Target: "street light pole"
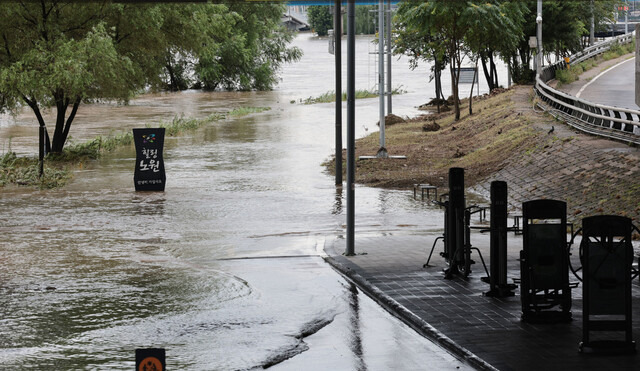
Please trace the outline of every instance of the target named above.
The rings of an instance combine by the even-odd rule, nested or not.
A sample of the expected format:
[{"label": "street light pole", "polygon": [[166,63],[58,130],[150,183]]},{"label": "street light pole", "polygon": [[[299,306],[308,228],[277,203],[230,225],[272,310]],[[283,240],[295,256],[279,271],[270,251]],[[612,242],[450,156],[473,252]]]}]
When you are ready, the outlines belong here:
[{"label": "street light pole", "polygon": [[391,0],[387,0],[387,19],[386,23],[387,45],[387,53],[386,57],[387,61],[387,114],[392,114],[392,81],[391,74],[392,58],[391,54],[392,50],[391,48],[392,38],[392,29],[391,31],[392,21]]},{"label": "street light pole", "polygon": [[355,255],[355,249],[354,244],[355,238],[355,230],[354,226],[355,222],[355,0],[348,0],[347,5],[347,189],[346,193],[347,209],[346,247],[345,256],[351,256]]},{"label": "street light pole", "polygon": [[342,20],[341,5],[341,0],[335,0],[334,23],[334,38],[335,44],[334,48],[335,64],[335,93],[336,91],[335,113],[335,184],[341,187],[343,182],[342,165],[342,112],[341,57]]},{"label": "street light pole", "polygon": [[537,29],[537,54],[536,58],[537,64],[536,69],[536,73],[538,76],[541,75],[542,55],[542,0],[537,0],[537,15],[536,19]]},{"label": "street light pole", "polygon": [[378,26],[378,73],[379,107],[379,120],[380,132],[379,143],[380,147],[376,156],[379,158],[387,158],[388,156],[385,144],[385,90],[384,67],[384,43],[385,35],[384,30],[385,26],[384,7],[384,0],[379,0],[378,17],[379,15]]}]

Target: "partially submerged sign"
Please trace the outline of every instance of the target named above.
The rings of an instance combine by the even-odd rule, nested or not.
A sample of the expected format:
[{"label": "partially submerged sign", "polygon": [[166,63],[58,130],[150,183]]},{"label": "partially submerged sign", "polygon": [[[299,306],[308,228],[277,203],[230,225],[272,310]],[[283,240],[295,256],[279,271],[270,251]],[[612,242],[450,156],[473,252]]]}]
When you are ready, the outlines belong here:
[{"label": "partially submerged sign", "polygon": [[133,129],[133,133],[136,150],[136,163],[134,177],[135,191],[164,191],[166,179],[162,153],[164,140],[165,128],[146,128],[144,129]]},{"label": "partially submerged sign", "polygon": [[136,361],[136,371],[161,371],[165,370],[166,366],[165,355],[165,349],[157,348],[150,348],[148,349],[136,349],[135,353]]}]

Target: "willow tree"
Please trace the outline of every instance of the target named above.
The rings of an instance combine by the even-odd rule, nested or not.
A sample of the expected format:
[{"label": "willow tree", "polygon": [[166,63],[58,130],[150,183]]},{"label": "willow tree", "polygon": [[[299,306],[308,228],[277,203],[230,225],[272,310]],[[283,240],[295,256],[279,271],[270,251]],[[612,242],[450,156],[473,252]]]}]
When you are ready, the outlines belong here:
[{"label": "willow tree", "polygon": [[421,61],[426,62],[430,64],[430,69],[429,82],[434,81],[435,95],[435,101],[440,113],[440,102],[445,100],[442,88],[441,76],[442,72],[447,66],[447,58],[445,49],[442,46],[444,41],[440,36],[421,26],[421,23],[415,18],[419,15],[414,11],[414,4],[410,2],[401,2],[394,17],[395,40],[393,40],[394,54],[402,54],[409,57],[409,65],[412,70],[416,69]]},{"label": "willow tree", "polygon": [[524,32],[525,16],[528,12],[528,8],[524,2],[517,0],[510,1],[500,0],[477,0],[472,2],[465,14],[468,31],[465,35],[465,43],[470,48],[474,60],[480,61],[490,91],[499,87],[498,77],[495,58],[502,58],[505,63],[509,63],[510,56],[516,53],[519,42],[524,39]]},{"label": "willow tree", "polygon": [[283,64],[299,60],[303,53],[298,47],[288,47],[295,34],[282,26],[281,17],[285,9],[283,4],[260,2],[251,3],[231,2],[225,5],[227,10],[222,14],[226,17],[224,23],[226,27],[209,34],[206,45],[193,57],[196,61],[194,68],[199,85],[207,89],[248,90],[271,90],[278,81],[277,73]]},{"label": "willow tree", "polygon": [[467,52],[464,40],[468,25],[466,23],[465,12],[472,2],[466,0],[452,1],[442,0],[424,1],[414,0],[408,2],[411,8],[409,11],[411,16],[407,18],[411,29],[421,29],[437,39],[438,43],[433,45],[438,53],[447,56],[451,79],[451,86],[454,103],[455,120],[460,120],[460,103],[458,85],[460,74],[460,68]]},{"label": "willow tree", "polygon": [[32,109],[41,127],[47,127],[41,111],[52,106],[56,111],[55,125],[52,142],[47,136],[48,151],[61,152],[79,106],[83,100],[103,98],[126,100],[142,79],[136,74],[131,58],[119,53],[103,20],[108,12],[106,4],[56,3],[44,3],[26,2],[22,3],[4,3],[0,5],[0,28],[2,35],[2,47],[0,51],[0,90],[4,96],[3,109],[15,108],[25,104]]},{"label": "willow tree", "polygon": [[[74,119],[82,102],[107,100],[123,102],[145,89],[179,88],[179,80],[186,72],[175,69],[183,62],[194,64],[201,59],[219,60],[225,57],[225,49],[220,46],[229,40],[241,40],[246,45],[244,69],[234,72],[235,81],[245,79],[259,82],[249,86],[260,89],[275,81],[274,73],[283,59],[299,57],[299,51],[288,49],[286,45],[291,36],[279,37],[274,19],[284,9],[282,4],[257,5],[260,14],[251,15],[248,11],[234,11],[235,4],[173,4],[90,2],[41,1],[0,3],[0,110],[5,111],[27,106],[32,109],[40,126],[47,128],[42,111],[51,108],[56,112],[52,138],[46,137],[47,152],[62,152]],[[253,24],[240,23],[252,15]]]}]

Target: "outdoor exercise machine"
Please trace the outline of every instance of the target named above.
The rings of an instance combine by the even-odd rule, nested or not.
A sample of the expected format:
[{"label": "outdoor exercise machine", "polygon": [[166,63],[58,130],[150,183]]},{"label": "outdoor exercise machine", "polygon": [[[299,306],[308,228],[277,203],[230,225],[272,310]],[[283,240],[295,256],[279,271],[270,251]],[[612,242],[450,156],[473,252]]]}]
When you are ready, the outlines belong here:
[{"label": "outdoor exercise machine", "polygon": [[479,250],[471,245],[470,238],[470,225],[471,215],[477,212],[483,212],[483,209],[474,205],[466,207],[465,203],[464,184],[464,168],[449,168],[449,192],[441,196],[440,200],[434,202],[444,208],[444,232],[443,236],[437,237],[433,244],[427,262],[422,266],[427,268],[436,245],[439,240],[443,240],[444,244],[444,251],[440,254],[448,264],[448,268],[445,271],[445,278],[450,278],[454,275],[461,275],[466,278],[471,272],[471,265],[475,263],[471,258],[471,251],[476,250],[481,258],[483,266],[488,273],[484,260]]},{"label": "outdoor exercise machine", "polygon": [[[635,353],[635,343],[632,338],[631,283],[635,273],[632,266],[634,256],[631,238],[633,230],[639,231],[632,223],[631,219],[620,216],[605,215],[588,217],[582,220],[582,240],[580,246],[583,275],[583,339],[579,346],[580,351],[586,353]],[[613,338],[614,333],[624,333],[622,340]],[[591,332],[598,332],[599,338],[592,337]]]},{"label": "outdoor exercise machine", "polygon": [[523,249],[520,253],[522,320],[528,322],[566,322],[571,320],[571,291],[569,281],[568,269],[569,263],[567,237],[566,203],[562,201],[542,199],[524,202],[522,207],[523,215]]}]

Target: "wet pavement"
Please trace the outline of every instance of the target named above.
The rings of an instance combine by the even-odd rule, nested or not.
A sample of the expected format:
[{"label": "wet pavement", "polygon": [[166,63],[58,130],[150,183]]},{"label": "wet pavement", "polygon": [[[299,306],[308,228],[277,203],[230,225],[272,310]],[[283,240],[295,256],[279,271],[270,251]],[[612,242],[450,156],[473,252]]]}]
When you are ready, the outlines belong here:
[{"label": "wet pavement", "polygon": [[[456,276],[445,280],[443,271],[447,263],[437,254],[443,250],[442,242],[438,242],[429,267],[423,268],[432,245],[439,232],[420,234],[381,231],[377,233],[356,234],[355,247],[356,256],[344,257],[345,241],[340,239],[326,242],[327,260],[338,270],[355,281],[388,310],[428,337],[433,339],[479,369],[518,370],[601,370],[605,369],[628,370],[638,369],[639,355],[612,355],[606,356],[580,353],[578,349],[582,338],[582,285],[572,290],[572,322],[563,324],[529,324],[521,321],[520,288],[516,289],[514,297],[496,298],[484,296],[490,287],[480,279],[486,275],[477,253],[472,252],[472,259],[476,262],[468,279]],[[508,234],[508,280],[521,277],[518,258],[522,245],[522,235]],[[636,278],[632,283],[634,339],[639,337],[637,330],[640,326],[640,284]],[[471,238],[472,245],[479,248],[487,265],[489,261],[489,235],[474,231]],[[570,282],[578,281],[570,272]]]},{"label": "wet pavement", "polygon": [[635,58],[631,58],[627,55],[625,59],[617,63],[595,76],[582,86],[576,95],[576,97],[592,102],[611,106],[631,109],[636,110],[640,109],[636,103],[635,98],[635,79],[629,76],[635,76]]}]

